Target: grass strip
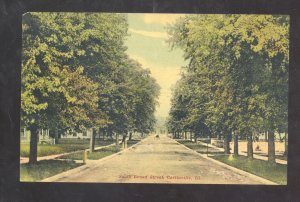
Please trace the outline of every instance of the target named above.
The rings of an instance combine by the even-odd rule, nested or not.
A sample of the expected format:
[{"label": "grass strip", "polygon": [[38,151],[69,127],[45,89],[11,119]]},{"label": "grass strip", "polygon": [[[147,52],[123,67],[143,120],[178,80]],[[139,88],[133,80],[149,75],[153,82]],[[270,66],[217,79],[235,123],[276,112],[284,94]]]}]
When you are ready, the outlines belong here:
[{"label": "grass strip", "polygon": [[214,148],[208,147],[200,144],[196,144],[196,143],[189,140],[176,140],[180,143],[184,145],[193,150],[197,151],[198,153],[205,154],[222,154],[225,153],[221,151]]},{"label": "grass strip", "polygon": [[[38,157],[65,153],[77,151],[87,149],[89,148],[89,141],[85,140],[77,139],[73,140],[60,140],[60,143],[55,145],[47,145],[39,144],[38,147]],[[30,145],[28,144],[21,144],[20,147],[20,156],[23,157],[29,157],[29,153]],[[106,140],[104,141],[96,141],[95,143],[95,147],[104,146],[108,145],[113,143],[115,141],[110,140]]]},{"label": "grass strip", "polygon": [[[92,152],[93,153],[88,152],[88,154],[87,158],[91,160],[98,160],[105,157],[114,154],[121,150],[117,150],[115,146],[111,146]],[[62,159],[79,160],[83,160],[83,152],[78,152],[76,153],[65,155],[58,157],[58,159]],[[127,143],[127,147],[129,147],[135,144],[141,140],[129,140]]]},{"label": "grass strip", "polygon": [[[87,158],[91,160],[97,160],[113,154],[118,152],[120,150],[117,150],[115,146],[112,146],[105,148],[92,152],[93,153],[88,152],[88,154]],[[83,160],[83,152],[76,152],[78,153],[74,153],[66,155],[64,155],[57,158],[61,159],[80,160]]]},{"label": "grass strip", "polygon": [[77,167],[82,165],[82,164],[71,161],[51,160],[42,160],[33,165],[27,164],[21,164],[20,167],[20,181],[25,181],[29,182],[40,181],[44,179],[55,175],[60,173]]},{"label": "grass strip", "polygon": [[231,154],[232,155],[216,155],[212,157],[213,159],[217,160],[234,167],[245,171],[261,177],[282,185],[286,185],[287,183],[287,167],[286,165],[278,164],[279,163],[274,164],[270,164],[269,162],[257,159],[248,159],[247,157],[243,156],[235,156]]},{"label": "grass strip", "polygon": [[[253,174],[269,180],[282,185],[287,185],[287,165],[277,164],[271,164],[267,161],[256,159],[250,159],[245,156],[236,156],[232,154],[230,155],[224,155],[224,152],[210,148],[209,149],[208,154],[215,154],[210,157],[231,166],[239,169]],[[177,140],[178,142],[199,153],[206,154],[207,150],[206,146],[195,143],[189,140]]]}]

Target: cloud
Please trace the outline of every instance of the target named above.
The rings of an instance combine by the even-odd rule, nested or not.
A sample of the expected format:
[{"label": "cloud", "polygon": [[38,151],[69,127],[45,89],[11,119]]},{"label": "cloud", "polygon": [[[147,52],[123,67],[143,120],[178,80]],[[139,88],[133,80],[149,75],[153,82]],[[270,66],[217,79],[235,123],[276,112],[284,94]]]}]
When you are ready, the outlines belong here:
[{"label": "cloud", "polygon": [[168,36],[166,32],[158,32],[150,31],[138,30],[130,28],[129,29],[130,32],[138,34],[149,37],[158,38],[167,39],[167,35]]},{"label": "cloud", "polygon": [[155,23],[161,24],[165,25],[173,23],[180,17],[184,16],[184,14],[144,14],[143,18],[144,22],[148,24]]}]

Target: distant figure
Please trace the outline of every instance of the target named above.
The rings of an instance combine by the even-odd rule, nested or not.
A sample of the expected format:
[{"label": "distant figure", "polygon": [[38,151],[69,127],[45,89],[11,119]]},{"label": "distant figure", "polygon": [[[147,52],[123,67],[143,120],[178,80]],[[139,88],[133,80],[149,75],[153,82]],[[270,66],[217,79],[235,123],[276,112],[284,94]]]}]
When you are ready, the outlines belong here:
[{"label": "distant figure", "polygon": [[255,149],[255,151],[261,151],[261,150],[258,144]]},{"label": "distant figure", "polygon": [[155,139],[160,139],[159,135],[157,134],[155,137]]}]

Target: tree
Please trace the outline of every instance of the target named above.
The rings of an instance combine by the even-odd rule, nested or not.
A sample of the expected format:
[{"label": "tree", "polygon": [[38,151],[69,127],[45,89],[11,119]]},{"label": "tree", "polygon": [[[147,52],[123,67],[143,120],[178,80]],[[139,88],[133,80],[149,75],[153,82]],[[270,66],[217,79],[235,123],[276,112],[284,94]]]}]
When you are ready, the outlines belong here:
[{"label": "tree", "polygon": [[[269,161],[275,161],[275,153],[273,136],[275,130],[286,130],[287,96],[288,32],[288,17],[284,16],[258,15],[190,15],[178,20],[175,24],[170,26],[168,30],[170,36],[169,41],[172,47],[179,47],[185,51],[185,59],[189,61],[189,65],[184,69],[190,80],[186,88],[191,91],[187,116],[191,123],[196,120],[195,124],[200,128],[208,127],[207,133],[220,134],[224,136],[224,145],[225,153],[229,153],[229,142],[234,132],[236,149],[238,146],[237,135],[248,138],[248,157],[253,158],[252,136],[267,129],[270,133],[269,144]],[[174,115],[170,114],[170,121]]]},{"label": "tree", "polygon": [[144,133],[152,130],[155,122],[154,114],[159,92],[159,87],[154,79],[150,76],[150,71],[142,69],[141,65],[128,58],[124,41],[127,34],[128,27],[126,15],[122,14],[97,13],[26,13],[23,18],[23,43],[22,74],[22,125],[31,129],[31,142],[30,163],[36,163],[38,129],[45,128],[55,131],[54,136],[58,138],[58,131],[63,132],[70,129],[80,131],[92,128],[91,144],[90,151],[94,150],[94,142],[96,131],[107,130],[109,134],[116,133],[117,140],[119,134],[126,135],[128,131],[136,130]]},{"label": "tree", "polygon": [[35,163],[37,158],[37,142],[38,128],[50,128],[54,130],[60,129],[65,130],[71,128],[80,129],[98,125],[105,126],[106,122],[102,113],[97,109],[99,97],[97,95],[99,85],[85,75],[85,68],[81,65],[79,61],[74,59],[77,56],[84,54],[79,43],[78,47],[74,46],[76,39],[74,34],[84,30],[81,25],[76,26],[80,20],[81,14],[76,19],[76,15],[52,13],[27,13],[23,18],[23,43],[22,74],[22,124],[29,128],[31,132],[30,163]]}]

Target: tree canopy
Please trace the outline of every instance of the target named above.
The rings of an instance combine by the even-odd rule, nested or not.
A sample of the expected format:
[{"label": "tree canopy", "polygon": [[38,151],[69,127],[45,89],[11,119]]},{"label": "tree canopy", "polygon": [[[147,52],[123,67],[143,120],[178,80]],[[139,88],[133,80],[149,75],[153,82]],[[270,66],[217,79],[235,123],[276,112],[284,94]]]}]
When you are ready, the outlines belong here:
[{"label": "tree canopy", "polygon": [[[264,15],[189,15],[181,18],[174,24],[168,27],[169,36],[168,40],[172,47],[178,47],[184,50],[186,60],[189,60],[189,64],[183,68],[184,72],[174,90],[169,120],[169,128],[177,127],[179,131],[191,130],[197,134],[208,134],[230,136],[233,132],[245,136],[251,136],[266,131],[272,131],[283,132],[287,131],[287,104],[288,74],[289,20],[288,16]],[[181,125],[176,124],[180,119]],[[176,112],[181,109],[180,115]]]},{"label": "tree canopy", "polygon": [[52,130],[66,131],[70,129],[80,131],[90,128],[109,128],[111,132],[120,134],[132,131],[137,131],[142,133],[149,132],[153,129],[155,123],[154,114],[159,92],[159,86],[151,76],[150,71],[144,68],[126,54],[126,47],[123,42],[126,40],[128,27],[126,14],[98,13],[26,13],[23,17],[22,27],[23,31],[22,77],[21,96],[21,125],[28,128],[46,128]]}]

